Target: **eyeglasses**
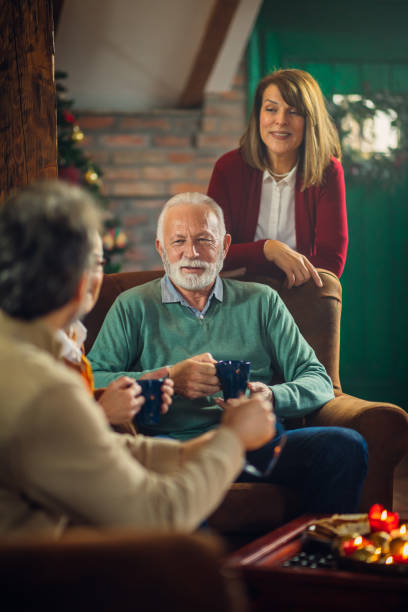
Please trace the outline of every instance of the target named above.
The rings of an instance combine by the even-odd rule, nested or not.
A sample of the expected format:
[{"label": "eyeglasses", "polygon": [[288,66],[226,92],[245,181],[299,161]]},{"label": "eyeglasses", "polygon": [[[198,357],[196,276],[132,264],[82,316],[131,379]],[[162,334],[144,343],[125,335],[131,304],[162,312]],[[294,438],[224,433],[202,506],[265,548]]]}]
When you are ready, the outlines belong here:
[{"label": "eyeglasses", "polygon": [[94,265],[103,267],[108,263],[109,259],[109,258],[104,255],[95,254],[93,257],[94,257],[93,264],[94,262]]}]

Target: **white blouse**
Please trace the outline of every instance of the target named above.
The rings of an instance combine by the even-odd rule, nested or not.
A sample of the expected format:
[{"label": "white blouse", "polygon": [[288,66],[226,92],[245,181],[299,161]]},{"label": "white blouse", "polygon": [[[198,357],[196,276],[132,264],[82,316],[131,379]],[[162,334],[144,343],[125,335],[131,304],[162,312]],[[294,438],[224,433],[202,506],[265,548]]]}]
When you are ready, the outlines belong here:
[{"label": "white blouse", "polygon": [[279,240],[295,250],[296,246],[295,219],[295,191],[297,164],[286,177],[277,182],[266,169],[263,174],[259,216],[255,236],[255,240],[268,239]]}]

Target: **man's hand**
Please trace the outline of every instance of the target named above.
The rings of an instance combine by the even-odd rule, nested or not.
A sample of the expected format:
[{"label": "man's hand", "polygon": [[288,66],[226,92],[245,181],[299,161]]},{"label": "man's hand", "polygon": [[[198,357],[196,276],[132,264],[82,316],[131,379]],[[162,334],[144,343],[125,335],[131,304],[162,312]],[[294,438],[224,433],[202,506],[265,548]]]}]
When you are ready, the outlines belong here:
[{"label": "man's hand", "polygon": [[194,399],[217,393],[220,389],[219,379],[216,375],[215,361],[210,353],[205,353],[185,360],[169,367],[169,373],[170,377],[174,382],[175,393],[179,394],[190,399]]},{"label": "man's hand", "polygon": [[292,249],[284,243],[276,240],[267,240],[264,244],[264,252],[266,259],[272,262],[286,274],[287,280],[287,284],[289,289],[295,286],[300,286],[312,278],[315,284],[319,287],[323,286],[322,281],[316,269],[305,256]]},{"label": "man's hand", "polygon": [[141,407],[146,400],[141,394],[141,388],[133,378],[123,376],[110,383],[99,398],[98,402],[102,407],[110,423],[116,425],[130,422],[136,414],[140,411]]},{"label": "man's hand", "polygon": [[[262,399],[267,401],[271,403],[271,410],[275,409],[274,408],[274,399],[273,394],[270,388],[265,384],[261,382],[248,382],[248,388],[250,391],[250,396],[253,397],[257,395]],[[216,398],[216,402],[220,407],[225,408],[226,404],[226,401],[220,398]],[[245,397],[242,393],[241,397]]]},{"label": "man's hand", "polygon": [[274,399],[273,394],[270,388],[265,384],[261,382],[249,382],[248,387],[250,391],[251,397],[255,395],[255,394],[259,394],[263,399],[271,402],[272,406],[272,411],[274,407]]},{"label": "man's hand", "polygon": [[222,424],[231,428],[239,438],[245,450],[253,450],[262,446],[272,439],[275,434],[275,416],[271,409],[271,403],[263,399],[260,394],[256,394],[249,398],[243,397],[236,399],[231,399],[224,403],[224,411],[222,419]]}]

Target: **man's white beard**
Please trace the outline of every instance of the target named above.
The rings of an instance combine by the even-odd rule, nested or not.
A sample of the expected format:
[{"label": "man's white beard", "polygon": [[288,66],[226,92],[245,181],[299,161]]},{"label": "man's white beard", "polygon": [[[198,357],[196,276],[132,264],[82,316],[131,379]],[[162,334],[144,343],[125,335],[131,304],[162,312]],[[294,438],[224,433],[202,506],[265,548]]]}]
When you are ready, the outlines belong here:
[{"label": "man's white beard", "polygon": [[[184,257],[175,263],[171,264],[168,259],[165,249],[163,247],[163,254],[162,258],[165,271],[175,285],[187,290],[201,290],[213,284],[218,274],[222,269],[224,256],[221,248],[216,261],[214,263],[210,263],[197,259]],[[200,274],[184,274],[180,269],[185,266],[192,267],[202,268],[205,270]]]}]

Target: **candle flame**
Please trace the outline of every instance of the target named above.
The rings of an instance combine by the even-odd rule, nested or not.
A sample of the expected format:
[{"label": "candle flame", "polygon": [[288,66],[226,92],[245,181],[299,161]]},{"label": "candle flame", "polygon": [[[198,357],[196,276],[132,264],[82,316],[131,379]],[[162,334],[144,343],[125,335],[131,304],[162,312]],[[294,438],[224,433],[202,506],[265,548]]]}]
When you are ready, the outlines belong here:
[{"label": "candle flame", "polygon": [[403,524],[402,526],[401,524],[400,530],[400,534],[402,535],[406,535],[407,531],[407,528],[405,524]]},{"label": "candle flame", "polygon": [[385,561],[385,564],[389,564],[387,565],[393,564],[394,560],[393,561],[393,556],[391,555],[387,557]]},{"label": "candle flame", "polygon": [[407,543],[406,542],[402,548],[401,553],[401,554],[404,559],[408,559],[408,542]]},{"label": "candle flame", "polygon": [[354,540],[354,542],[353,540],[354,545],[358,546],[362,544],[362,536],[357,536]]},{"label": "candle flame", "polygon": [[380,520],[382,520],[382,521],[386,520],[388,515],[387,510],[383,510],[381,514]]}]

